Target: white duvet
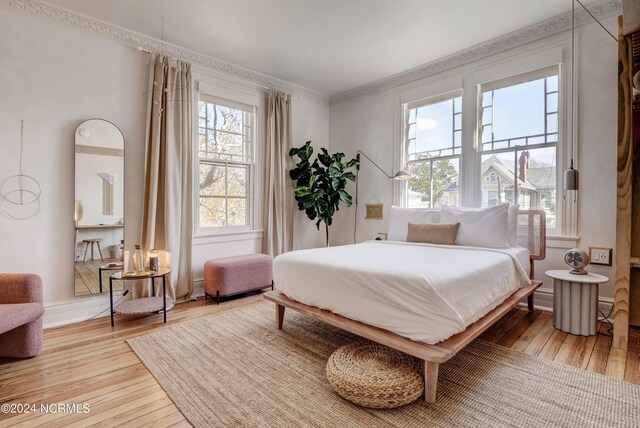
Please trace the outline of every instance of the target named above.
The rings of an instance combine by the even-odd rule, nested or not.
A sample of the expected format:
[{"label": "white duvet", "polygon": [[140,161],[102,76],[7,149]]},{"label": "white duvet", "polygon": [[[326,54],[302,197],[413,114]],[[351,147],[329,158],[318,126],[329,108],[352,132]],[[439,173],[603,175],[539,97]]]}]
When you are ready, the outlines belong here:
[{"label": "white duvet", "polygon": [[337,314],[387,330],[416,341],[435,344],[461,331],[497,306],[522,285],[531,284],[522,262],[528,260],[528,252],[523,249],[491,249],[470,247],[433,245],[391,241],[377,241],[351,245],[295,251],[278,256],[274,261],[274,287],[292,299],[305,304],[329,310]]}]

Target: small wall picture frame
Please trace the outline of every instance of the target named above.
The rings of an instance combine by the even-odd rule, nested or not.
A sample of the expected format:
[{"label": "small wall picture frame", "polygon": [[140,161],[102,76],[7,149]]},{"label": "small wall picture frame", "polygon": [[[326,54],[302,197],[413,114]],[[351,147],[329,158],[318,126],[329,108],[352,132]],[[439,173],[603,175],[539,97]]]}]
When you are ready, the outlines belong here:
[{"label": "small wall picture frame", "polygon": [[589,247],[589,254],[590,264],[597,265],[612,266],[612,248],[604,247]]},{"label": "small wall picture frame", "polygon": [[383,204],[366,204],[366,219],[383,219]]}]

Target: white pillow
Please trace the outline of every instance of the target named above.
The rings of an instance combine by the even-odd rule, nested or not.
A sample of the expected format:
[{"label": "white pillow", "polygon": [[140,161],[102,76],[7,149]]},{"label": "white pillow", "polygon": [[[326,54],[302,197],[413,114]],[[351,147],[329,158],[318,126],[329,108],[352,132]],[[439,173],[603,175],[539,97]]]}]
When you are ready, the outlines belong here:
[{"label": "white pillow", "polygon": [[394,241],[406,241],[409,223],[429,223],[431,224],[440,222],[440,209],[418,208],[403,208],[392,206],[390,214],[390,220],[387,239]]},{"label": "white pillow", "polygon": [[509,205],[508,212],[508,240],[509,246],[517,246],[517,235],[518,219],[519,205]]},{"label": "white pillow", "polygon": [[509,246],[508,235],[508,204],[503,204],[492,207],[483,209],[479,209],[452,207],[443,207],[441,213],[441,223],[460,223],[459,229],[456,241],[456,245],[492,248],[504,248]]}]

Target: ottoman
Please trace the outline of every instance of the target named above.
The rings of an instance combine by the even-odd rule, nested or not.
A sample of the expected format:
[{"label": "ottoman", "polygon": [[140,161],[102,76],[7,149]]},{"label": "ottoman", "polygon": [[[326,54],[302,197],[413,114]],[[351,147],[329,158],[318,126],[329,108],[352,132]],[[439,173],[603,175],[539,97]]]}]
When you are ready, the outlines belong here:
[{"label": "ottoman", "polygon": [[411,403],[421,396],[424,390],[424,380],[421,360],[395,350],[373,342],[357,342],[342,346],[330,356],[326,366],[327,380],[336,393],[347,400],[364,407],[380,409],[391,409]]},{"label": "ottoman", "polygon": [[204,282],[205,298],[215,296],[218,304],[221,296],[229,296],[258,290],[269,287],[273,288],[272,257],[264,254],[249,254],[237,256],[214,259],[207,261],[204,266]]}]

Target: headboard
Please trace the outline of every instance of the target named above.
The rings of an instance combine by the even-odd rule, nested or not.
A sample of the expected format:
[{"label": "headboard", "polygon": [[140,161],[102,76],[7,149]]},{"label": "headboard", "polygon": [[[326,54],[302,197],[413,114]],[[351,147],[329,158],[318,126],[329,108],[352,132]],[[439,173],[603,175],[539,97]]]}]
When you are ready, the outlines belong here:
[{"label": "headboard", "polygon": [[540,210],[520,210],[518,214],[517,229],[517,239],[518,245],[529,249],[530,253],[530,260],[543,260],[546,256],[546,215],[544,211]]}]

